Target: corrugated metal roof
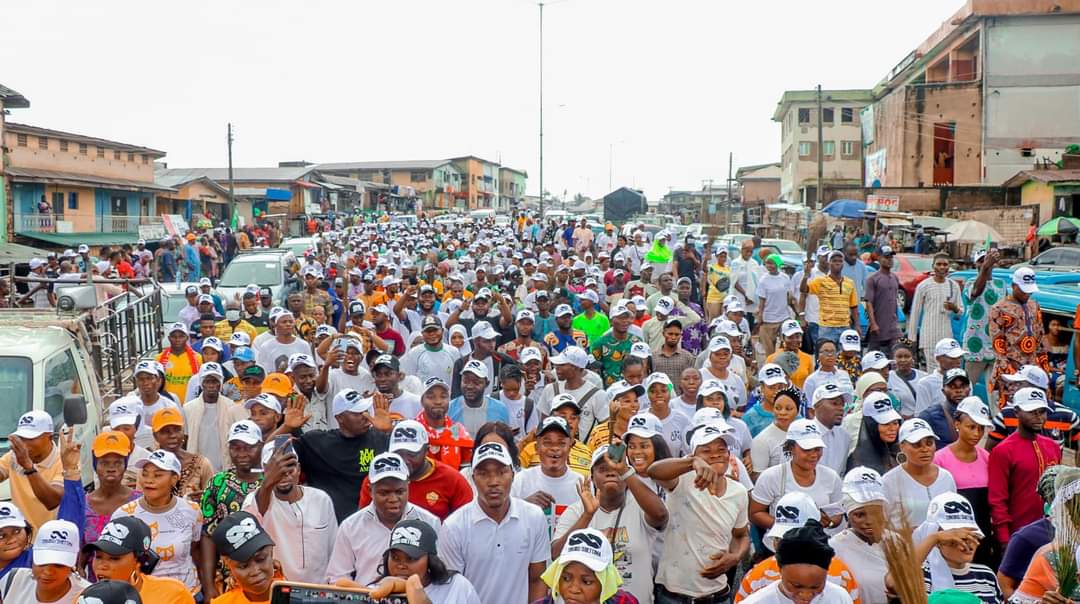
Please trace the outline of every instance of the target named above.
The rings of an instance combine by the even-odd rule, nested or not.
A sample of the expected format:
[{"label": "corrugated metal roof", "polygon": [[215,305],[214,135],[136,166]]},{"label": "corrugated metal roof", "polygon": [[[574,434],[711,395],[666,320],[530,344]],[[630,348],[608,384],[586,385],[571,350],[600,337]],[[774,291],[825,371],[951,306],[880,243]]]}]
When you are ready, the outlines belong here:
[{"label": "corrugated metal roof", "polygon": [[1080,181],[1080,169],[1051,169],[1049,170],[1024,170],[1006,181],[1003,186],[1009,188],[1020,186],[1030,180],[1034,180],[1045,183],[1053,183],[1076,182]]},{"label": "corrugated metal roof", "polygon": [[0,84],[0,100],[2,100],[5,108],[28,108],[30,104],[29,100],[24,97],[21,93]]},{"label": "corrugated metal roof", "polygon": [[66,183],[78,185],[86,185],[134,190],[176,191],[174,188],[157,183],[126,179],[110,178],[51,170],[9,167],[6,171],[7,175],[15,182],[44,182],[61,184]]},{"label": "corrugated metal roof", "polygon": [[17,123],[8,122],[4,125],[6,130],[15,132],[60,139],[66,139],[74,142],[87,143],[118,150],[144,153],[157,157],[164,157],[166,152],[146,147],[100,138]]},{"label": "corrugated metal roof", "polygon": [[328,163],[319,164],[313,167],[321,171],[362,171],[388,169],[433,169],[452,163],[446,159],[438,159],[436,160],[417,160],[383,161]]},{"label": "corrugated metal roof", "polygon": [[[314,166],[297,167],[233,168],[233,182],[292,182],[300,179],[316,168]],[[204,178],[208,178],[221,184],[228,183],[228,168],[192,168],[172,169],[166,168],[155,171],[155,180],[168,186],[173,186]]]}]

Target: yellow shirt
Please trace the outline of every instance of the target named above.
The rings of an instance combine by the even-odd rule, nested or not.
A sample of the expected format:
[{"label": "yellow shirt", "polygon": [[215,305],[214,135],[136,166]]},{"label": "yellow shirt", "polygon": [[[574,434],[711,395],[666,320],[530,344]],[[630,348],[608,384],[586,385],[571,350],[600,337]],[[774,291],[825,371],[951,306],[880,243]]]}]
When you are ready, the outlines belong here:
[{"label": "yellow shirt", "polygon": [[597,424],[593,429],[588,444],[590,450],[594,451],[601,446],[609,444],[610,434],[611,436],[610,423],[606,421]]},{"label": "yellow shirt", "polygon": [[[806,353],[801,351],[797,351],[800,363],[798,368],[790,377],[791,381],[800,389],[802,390],[805,380],[814,369],[814,362],[813,357]],[[785,350],[780,349],[766,359],[766,363],[774,363],[777,356]],[[809,398],[814,393],[808,393]]]},{"label": "yellow shirt", "polygon": [[851,327],[851,309],[858,305],[855,285],[850,278],[843,277],[840,285],[827,274],[810,280],[808,284],[809,293],[818,296],[820,312],[819,326],[824,327]]},{"label": "yellow shirt", "polygon": [[[36,530],[45,522],[56,518],[57,509],[47,510],[34,494],[28,478],[15,461],[14,453],[10,451],[0,458],[0,476],[6,478],[10,488],[12,501],[23,513],[28,523]],[[54,444],[52,451],[42,462],[35,464],[37,471],[48,484],[63,487],[63,470],[58,446]]]},{"label": "yellow shirt", "polygon": [[[188,381],[197,373],[197,367],[193,367],[187,352],[179,355],[168,352],[163,364],[165,371],[165,390],[174,396],[176,400],[183,404],[185,400]],[[201,365],[202,359],[201,354],[192,352],[196,360],[197,364]]]},{"label": "yellow shirt", "polygon": [[227,320],[218,321],[215,325],[215,337],[221,339],[224,344],[228,344],[228,341],[234,332],[239,332],[246,333],[253,342],[258,334],[255,328],[242,318],[234,329]]},{"label": "yellow shirt", "polygon": [[[568,467],[572,470],[588,478],[591,470],[590,466],[591,462],[592,449],[579,441],[575,440],[568,457]],[[522,449],[519,454],[519,460],[522,468],[527,468],[539,465],[540,461],[540,457],[536,451],[536,441],[527,443]]]},{"label": "yellow shirt", "polygon": [[443,284],[440,280],[436,279],[431,282],[429,282],[421,278],[418,282],[418,287],[421,287],[425,285],[431,285],[435,291],[437,297],[442,296],[444,292],[444,288]]},{"label": "yellow shirt", "polygon": [[161,578],[143,574],[141,577],[142,581],[138,590],[143,604],[194,604],[194,598],[183,583],[175,579],[169,578]]}]

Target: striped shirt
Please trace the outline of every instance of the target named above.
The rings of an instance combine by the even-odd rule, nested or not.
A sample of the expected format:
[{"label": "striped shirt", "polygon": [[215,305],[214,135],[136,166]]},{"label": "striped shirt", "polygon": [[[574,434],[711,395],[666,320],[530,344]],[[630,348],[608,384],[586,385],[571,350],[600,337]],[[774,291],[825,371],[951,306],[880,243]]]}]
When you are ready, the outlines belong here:
[{"label": "striped shirt", "polygon": [[[972,563],[963,569],[951,569],[954,586],[956,590],[975,595],[985,604],[999,604],[1005,600],[996,579],[995,572],[985,565]],[[928,595],[932,590],[932,584],[929,564],[924,563],[923,568],[924,585]]]},{"label": "striped shirt", "polygon": [[819,325],[823,327],[851,327],[851,309],[858,305],[855,283],[849,278],[843,277],[841,282],[837,283],[831,276],[826,275],[812,278],[808,284],[808,293],[818,297],[820,318]]},{"label": "striped shirt", "polygon": [[921,348],[933,348],[940,339],[953,337],[951,321],[952,313],[944,308],[945,302],[950,301],[962,309],[961,288],[949,278],[940,283],[930,278],[921,282],[916,288],[907,326],[907,338],[913,341],[919,339]]}]

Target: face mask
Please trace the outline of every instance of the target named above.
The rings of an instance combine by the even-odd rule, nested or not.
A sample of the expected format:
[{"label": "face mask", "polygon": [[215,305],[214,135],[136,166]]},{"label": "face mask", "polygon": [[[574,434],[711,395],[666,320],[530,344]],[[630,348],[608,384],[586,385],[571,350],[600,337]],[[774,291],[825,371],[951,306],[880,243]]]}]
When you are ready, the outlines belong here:
[{"label": "face mask", "polygon": [[225,316],[227,321],[232,322],[236,322],[240,320],[241,315],[239,310],[229,309],[231,310],[226,310]]}]

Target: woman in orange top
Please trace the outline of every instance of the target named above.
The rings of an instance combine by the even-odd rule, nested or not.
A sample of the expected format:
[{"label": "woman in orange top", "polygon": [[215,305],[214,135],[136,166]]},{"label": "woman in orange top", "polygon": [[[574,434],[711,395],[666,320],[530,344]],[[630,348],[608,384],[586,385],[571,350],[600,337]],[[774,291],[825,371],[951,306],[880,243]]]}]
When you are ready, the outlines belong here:
[{"label": "woman in orange top", "polygon": [[252,514],[245,512],[236,512],[224,518],[213,532],[212,537],[217,550],[236,584],[225,593],[212,599],[210,604],[250,604],[270,602],[273,582],[285,580],[279,566],[274,560],[274,542]]},{"label": "woman in orange top", "polygon": [[131,584],[139,593],[143,604],[194,604],[194,598],[183,583],[175,579],[154,577],[150,574],[160,559],[148,546],[151,541],[151,530],[141,519],[131,516],[124,516],[111,521],[104,526],[97,540],[83,547],[83,557],[90,557],[94,575],[100,580],[111,580]]}]

